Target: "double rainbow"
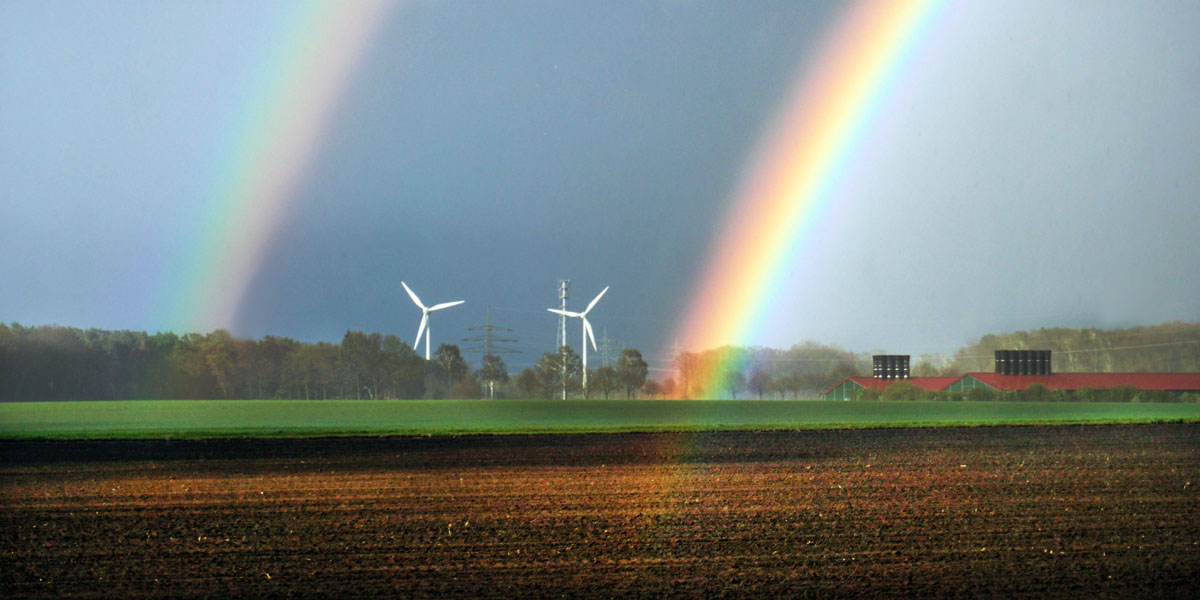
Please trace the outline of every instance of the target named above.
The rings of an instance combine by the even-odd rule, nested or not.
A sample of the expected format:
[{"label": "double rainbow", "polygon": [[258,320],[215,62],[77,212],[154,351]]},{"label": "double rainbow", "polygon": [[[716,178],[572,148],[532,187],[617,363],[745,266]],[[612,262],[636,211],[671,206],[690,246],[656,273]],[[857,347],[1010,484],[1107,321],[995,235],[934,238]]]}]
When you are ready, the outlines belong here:
[{"label": "double rainbow", "polygon": [[[804,245],[863,140],[944,0],[859,1],[848,8],[795,89],[778,122],[768,129],[759,157],[733,202],[727,229],[717,242],[675,337],[689,350],[753,343],[803,255]],[[188,261],[176,270],[174,291],[164,304],[170,312],[158,320],[179,331],[201,331],[233,325],[241,302],[278,229],[304,171],[319,148],[341,94],[380,26],[396,3],[385,0],[330,1],[312,0],[297,4],[253,99],[244,108],[242,121],[214,187],[208,195]],[[716,364],[704,374],[702,388],[713,391],[725,365]]]},{"label": "double rainbow", "polygon": [[341,95],[379,27],[395,3],[384,0],[309,0],[293,5],[252,99],[243,108],[236,138],[228,142],[229,151],[212,190],[208,193],[191,247],[184,253],[188,260],[175,271],[171,295],[164,304],[168,313],[158,319],[175,331],[203,331],[232,325],[243,297],[268,250],[304,172],[318,150]]},{"label": "double rainbow", "polygon": [[[767,131],[758,160],[738,193],[727,219],[728,226],[713,248],[709,260],[675,336],[683,349],[700,351],[726,345],[750,345],[760,336],[786,285],[805,259],[805,246],[861,146],[943,5],[943,0],[863,1],[850,5],[791,95],[780,119]],[[732,366],[718,359],[696,377],[700,393],[710,396],[720,388],[720,379]]]}]

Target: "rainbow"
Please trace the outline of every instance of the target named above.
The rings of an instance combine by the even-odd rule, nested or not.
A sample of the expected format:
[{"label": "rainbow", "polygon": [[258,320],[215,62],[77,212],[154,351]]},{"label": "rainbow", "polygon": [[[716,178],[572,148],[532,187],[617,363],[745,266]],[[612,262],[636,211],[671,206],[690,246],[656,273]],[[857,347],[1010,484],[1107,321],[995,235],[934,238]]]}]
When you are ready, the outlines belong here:
[{"label": "rainbow", "polygon": [[395,3],[384,0],[310,0],[293,4],[250,101],[245,104],[216,180],[204,201],[202,215],[184,259],[173,275],[175,283],[163,304],[166,314],[158,320],[174,331],[204,331],[233,325],[239,305],[268,249],[305,170],[318,151],[340,97],[373,36]]},{"label": "rainbow", "polygon": [[[805,256],[805,247],[860,147],[942,7],[944,0],[863,0],[848,7],[792,93],[779,119],[767,131],[759,156],[748,173],[726,219],[728,227],[717,240],[675,336],[682,348],[695,352],[727,345],[750,345],[757,338]],[[699,369],[693,387],[708,396],[721,388],[721,377],[730,370],[732,358],[712,361]]]}]

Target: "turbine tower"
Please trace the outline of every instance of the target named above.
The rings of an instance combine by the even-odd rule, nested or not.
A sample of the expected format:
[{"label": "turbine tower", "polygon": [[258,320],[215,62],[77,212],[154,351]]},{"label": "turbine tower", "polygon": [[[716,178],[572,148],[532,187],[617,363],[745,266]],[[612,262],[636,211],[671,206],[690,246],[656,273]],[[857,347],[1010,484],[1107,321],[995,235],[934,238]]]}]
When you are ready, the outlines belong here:
[{"label": "turbine tower", "polygon": [[417,335],[414,341],[414,350],[419,351],[419,344],[423,334],[425,337],[425,359],[430,360],[430,335],[429,316],[432,312],[464,303],[464,300],[457,301],[438,304],[431,307],[425,307],[415,293],[402,281],[402,285],[407,293],[415,304],[422,310],[422,317]]},{"label": "turbine tower", "polygon": [[607,285],[588,305],[586,309],[580,313],[557,309],[549,308],[548,311],[564,317],[576,317],[581,318],[583,331],[582,356],[582,366],[583,370],[582,379],[582,384],[586,393],[587,385],[587,346],[589,339],[594,350],[597,349],[593,331],[587,316],[604,294],[608,291],[609,287]]},{"label": "turbine tower", "polygon": [[[567,344],[566,331],[566,317],[560,315],[556,350],[559,354],[560,360],[561,399],[566,400],[567,385],[566,372],[566,357],[564,352],[564,348]],[[559,292],[560,310],[566,311],[569,292],[570,280],[559,280]]]}]

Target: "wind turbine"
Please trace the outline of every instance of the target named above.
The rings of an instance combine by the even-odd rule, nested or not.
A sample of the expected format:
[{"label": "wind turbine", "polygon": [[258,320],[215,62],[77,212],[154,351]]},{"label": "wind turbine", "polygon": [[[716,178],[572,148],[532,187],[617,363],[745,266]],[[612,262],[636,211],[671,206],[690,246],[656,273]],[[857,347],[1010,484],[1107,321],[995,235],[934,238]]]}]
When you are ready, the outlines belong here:
[{"label": "wind turbine", "polygon": [[587,319],[588,314],[608,290],[610,286],[606,286],[588,305],[586,309],[580,313],[551,308],[547,309],[550,312],[568,317],[576,317],[581,318],[583,332],[582,365],[583,369],[582,384],[585,391],[587,387],[587,344],[590,339],[593,350],[597,349],[593,331],[589,321]]},{"label": "wind turbine", "polygon": [[422,317],[417,335],[414,341],[414,350],[419,350],[419,345],[422,335],[425,334],[425,359],[430,360],[430,335],[429,316],[432,312],[464,303],[464,300],[457,301],[438,304],[431,307],[425,307],[415,293],[402,281],[402,285],[407,293],[415,304],[422,310]]}]

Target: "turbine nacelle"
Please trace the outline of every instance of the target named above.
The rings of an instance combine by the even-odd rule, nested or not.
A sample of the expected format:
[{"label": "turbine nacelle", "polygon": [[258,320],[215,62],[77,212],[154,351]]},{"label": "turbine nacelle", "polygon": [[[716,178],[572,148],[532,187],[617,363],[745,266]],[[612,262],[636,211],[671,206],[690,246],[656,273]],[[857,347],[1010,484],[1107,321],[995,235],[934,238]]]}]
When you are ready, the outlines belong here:
[{"label": "turbine nacelle", "polygon": [[567,311],[559,309],[549,308],[548,311],[565,317],[580,318],[582,322],[583,334],[582,360],[583,372],[583,385],[586,390],[587,376],[587,345],[590,340],[593,350],[598,350],[595,339],[593,330],[587,318],[588,313],[594,308],[604,294],[608,291],[609,287],[607,285],[588,305],[584,311],[580,312]]},{"label": "turbine nacelle", "polygon": [[584,344],[590,339],[593,349],[596,350],[597,348],[590,324],[586,317],[586,311],[581,313],[556,309],[546,309],[550,312],[564,316],[574,318],[581,318],[583,323],[584,333],[585,337]]},{"label": "turbine nacelle", "polygon": [[426,361],[430,359],[429,346],[430,348],[429,331],[428,326],[430,313],[464,303],[465,300],[456,301],[437,304],[431,307],[424,306],[417,295],[402,281],[401,283],[407,293],[417,307],[421,309],[422,315],[417,335],[414,341],[414,350],[419,350],[419,346],[422,336],[425,336],[425,355]]}]

